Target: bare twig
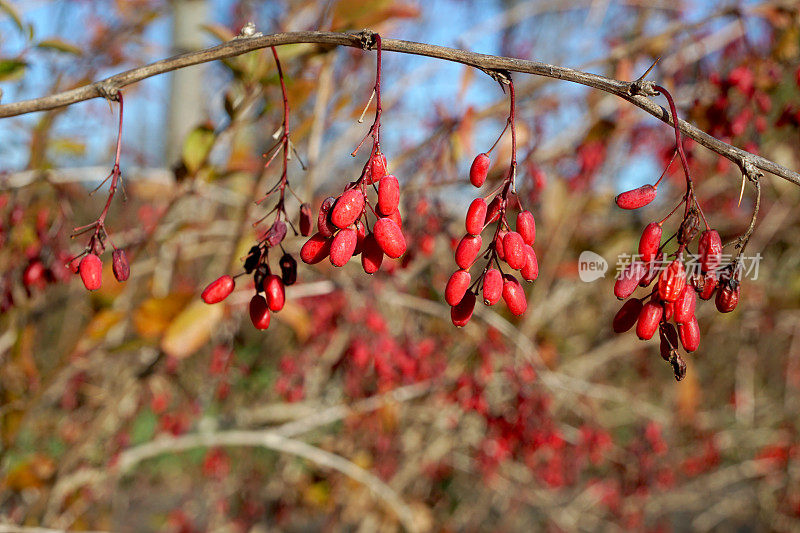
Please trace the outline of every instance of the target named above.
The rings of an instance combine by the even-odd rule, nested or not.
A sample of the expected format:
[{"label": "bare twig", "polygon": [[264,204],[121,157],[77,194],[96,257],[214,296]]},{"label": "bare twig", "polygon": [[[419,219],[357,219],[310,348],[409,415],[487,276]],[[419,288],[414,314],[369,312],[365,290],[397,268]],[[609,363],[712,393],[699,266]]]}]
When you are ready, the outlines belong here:
[{"label": "bare twig", "polygon": [[[108,94],[113,94],[121,88],[153,76],[194,65],[235,56],[272,46],[302,43],[363,48],[362,33],[310,32],[281,33],[257,37],[236,39],[208,49],[178,55],[121,73],[89,85],[48,96],[4,105],[0,105],[0,118],[58,108]],[[633,90],[632,83],[541,62],[489,55],[422,43],[391,39],[382,39],[382,50],[425,56],[456,62],[486,70],[504,70],[538,75],[581,84],[619,96],[663,121],[672,124],[671,114],[639,91]],[[759,169],[800,185],[800,174],[763,157],[757,156],[723,142],[681,119],[679,125],[682,133],[700,144],[738,164],[745,156]]]}]

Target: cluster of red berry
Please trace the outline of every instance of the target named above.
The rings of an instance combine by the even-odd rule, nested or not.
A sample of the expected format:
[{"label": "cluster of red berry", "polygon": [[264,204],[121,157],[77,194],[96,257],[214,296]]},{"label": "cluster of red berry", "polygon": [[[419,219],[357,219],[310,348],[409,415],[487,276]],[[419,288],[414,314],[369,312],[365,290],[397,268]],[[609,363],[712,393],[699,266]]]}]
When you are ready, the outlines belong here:
[{"label": "cluster of red berry", "polygon": [[[722,259],[722,243],[718,232],[710,228],[697,201],[681,144],[679,132],[676,127],[677,144],[675,155],[680,155],[686,173],[687,187],[686,193],[676,207],[661,221],[649,223],[644,229],[639,242],[638,256],[621,271],[614,285],[614,295],[621,300],[628,299],[638,287],[648,287],[657,280],[656,287],[644,298],[632,298],[625,302],[613,319],[613,330],[617,333],[627,332],[635,325],[637,336],[643,340],[649,340],[659,331],[661,357],[672,365],[676,379],[682,380],[686,372],[686,363],[677,351],[680,344],[688,353],[697,350],[700,340],[700,329],[695,313],[697,296],[707,301],[716,293],[716,305],[719,311],[725,313],[734,310],[739,300],[741,269],[738,256],[728,265],[720,267]],[[646,206],[655,199],[663,174],[655,185],[647,185],[619,194],[614,201],[623,209],[636,209]],[[662,243],[663,224],[681,205],[685,205],[683,219],[676,233]],[[697,256],[688,253],[688,248],[699,232],[701,218],[706,228],[700,235]],[[687,272],[686,262],[688,258],[697,259],[699,272]],[[664,248],[675,237],[678,247],[674,253],[665,254]],[[660,88],[667,98],[674,117],[676,113],[671,96]],[[665,258],[674,257],[664,268]]]},{"label": "cluster of red berry", "polygon": [[[455,262],[459,268],[450,277],[445,289],[445,300],[451,307],[451,320],[456,327],[464,327],[470,320],[474,310],[477,293],[481,289],[484,305],[494,306],[502,298],[513,315],[521,315],[527,310],[527,301],[523,287],[513,274],[502,272],[502,262],[513,270],[519,271],[523,279],[533,282],[538,276],[538,259],[532,247],[536,234],[535,219],[531,212],[523,209],[514,188],[514,181],[516,170],[516,136],[514,120],[514,94],[513,83],[508,76],[505,82],[510,87],[511,109],[506,128],[511,127],[512,141],[512,157],[509,169],[494,198],[487,204],[486,199],[479,197],[473,200],[468,209],[465,222],[466,232],[455,249]],[[491,161],[488,153],[481,153],[474,160],[470,169],[470,183],[479,189],[486,181]],[[491,241],[482,254],[487,261],[480,276],[473,283],[469,270],[481,253],[483,245],[481,234],[487,226],[498,222]],[[512,230],[506,212],[511,205],[520,209],[516,218],[516,228]]]},{"label": "cluster of red berry", "polygon": [[[354,256],[361,255],[362,267],[366,273],[373,274],[380,268],[384,255],[394,259],[401,257],[406,252],[406,243],[402,230],[402,221],[399,209],[400,192],[399,183],[395,176],[386,174],[386,157],[379,152],[373,154],[361,179],[349,184],[339,198],[329,197],[321,204],[318,216],[317,232],[305,243],[300,252],[301,259],[308,264],[315,264],[328,257],[334,266],[341,267]],[[367,195],[367,185],[377,184],[378,193],[375,207],[371,204]],[[378,218],[371,229],[367,218],[367,208]]]}]

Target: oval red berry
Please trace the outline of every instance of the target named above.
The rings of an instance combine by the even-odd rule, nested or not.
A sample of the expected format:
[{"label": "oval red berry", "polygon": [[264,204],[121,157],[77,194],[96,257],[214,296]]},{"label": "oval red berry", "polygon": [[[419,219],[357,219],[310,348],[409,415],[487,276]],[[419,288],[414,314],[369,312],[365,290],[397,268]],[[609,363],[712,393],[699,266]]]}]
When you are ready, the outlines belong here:
[{"label": "oval red berry", "polygon": [[615,199],[616,204],[621,208],[626,209],[636,209],[644,206],[652,202],[656,196],[658,190],[653,186],[648,184],[638,188],[624,192],[617,196]]},{"label": "oval red berry", "polygon": [[231,294],[234,289],[235,285],[234,279],[228,275],[224,275],[211,283],[207,286],[201,295],[201,297],[206,304],[213,304],[221,302]]},{"label": "oval red berry", "polygon": [[396,177],[392,175],[387,175],[380,180],[378,194],[378,210],[382,215],[387,216],[398,210],[400,194],[399,183]]},{"label": "oval red berry", "polygon": [[505,260],[512,269],[519,270],[524,267],[527,260],[527,255],[524,248],[525,242],[519,233],[514,231],[506,233],[503,239],[503,250]]},{"label": "oval red berry", "polygon": [[487,211],[487,204],[483,198],[475,198],[469,206],[465,223],[467,233],[474,235],[480,235],[483,229],[485,223]]},{"label": "oval red berry", "polygon": [[647,225],[644,230],[640,239],[638,251],[641,257],[641,261],[647,263],[656,258],[660,245],[662,233],[662,228],[660,224],[654,222]]},{"label": "oval red berry", "polygon": [[476,156],[471,166],[469,175],[470,177],[470,182],[476,187],[481,187],[486,180],[491,161],[489,157],[486,153],[481,153]]},{"label": "oval red berry", "polygon": [[490,268],[485,274],[483,282],[483,296],[484,304],[489,305],[494,305],[501,299],[503,291],[503,280],[502,275],[498,269],[494,268]]},{"label": "oval red berry", "polygon": [[527,307],[526,295],[521,285],[515,277],[509,274],[505,274],[503,277],[503,298],[510,311],[517,316],[521,315],[526,311]]},{"label": "oval red berry", "polygon": [[518,213],[516,220],[516,230],[522,237],[526,244],[532,246],[535,241],[536,233],[535,218],[531,212],[526,210]]},{"label": "oval red berry", "polygon": [[373,274],[379,270],[383,260],[384,252],[376,240],[374,234],[370,233],[365,237],[361,255],[361,261],[364,271],[368,274]]},{"label": "oval red berry", "polygon": [[678,323],[678,333],[681,345],[688,352],[693,352],[699,347],[700,335],[699,325],[697,319],[693,316],[691,320],[685,323]]},{"label": "oval red berry", "polygon": [[331,239],[323,235],[322,232],[317,232],[307,240],[301,249],[300,254],[301,260],[308,264],[314,264],[318,263],[329,256],[330,251]]},{"label": "oval red berry", "polygon": [[405,239],[399,225],[394,221],[388,218],[380,218],[375,224],[373,228],[375,239],[385,254],[391,258],[399,258],[406,250],[406,244]]},{"label": "oval red berry", "polygon": [[330,250],[330,261],[334,266],[341,267],[349,261],[355,250],[357,243],[357,234],[355,230],[351,228],[347,228],[339,231],[334,237],[331,243]]},{"label": "oval red berry", "polygon": [[349,189],[342,194],[336,202],[331,211],[331,222],[338,228],[346,228],[355,222],[355,221],[361,214],[365,205],[364,194],[358,189]]},{"label": "oval red berry", "polygon": [[471,235],[467,234],[462,238],[457,247],[455,254],[455,260],[460,269],[468,269],[475,260],[480,252],[482,245],[482,240],[480,235]]},{"label": "oval red berry", "polygon": [[251,320],[254,326],[255,327],[260,330],[264,330],[268,328],[270,323],[270,312],[266,300],[260,295],[256,293],[251,300],[249,306],[249,312]]},{"label": "oval red berry", "polygon": [[651,300],[643,306],[638,318],[636,330],[637,336],[643,340],[648,340],[652,338],[656,331],[663,314],[663,309],[660,303],[655,302]]},{"label": "oval red berry", "polygon": [[272,274],[266,277],[263,284],[265,294],[270,310],[278,312],[284,307],[285,301],[285,290],[283,282],[279,276]]},{"label": "oval red berry", "polygon": [[79,271],[82,281],[87,290],[93,291],[100,288],[102,279],[102,263],[99,257],[94,254],[88,254],[80,261]]},{"label": "oval red berry", "polygon": [[614,317],[612,325],[614,333],[622,333],[630,330],[637,321],[643,307],[642,301],[635,298],[626,301]]},{"label": "oval red berry", "polygon": [[474,310],[476,299],[475,293],[467,292],[456,306],[451,308],[451,322],[457,327],[464,327],[470,320]]},{"label": "oval red berry", "polygon": [[450,276],[445,289],[445,299],[449,306],[456,306],[461,301],[468,289],[471,281],[470,273],[466,270],[461,269],[456,271]]}]

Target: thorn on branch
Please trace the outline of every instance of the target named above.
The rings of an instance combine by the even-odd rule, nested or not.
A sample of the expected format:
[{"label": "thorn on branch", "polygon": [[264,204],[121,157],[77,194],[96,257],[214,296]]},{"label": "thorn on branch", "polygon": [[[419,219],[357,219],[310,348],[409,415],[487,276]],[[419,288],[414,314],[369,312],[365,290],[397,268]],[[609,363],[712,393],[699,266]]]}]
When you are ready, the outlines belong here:
[{"label": "thorn on branch", "polygon": [[120,88],[114,84],[106,81],[101,81],[94,84],[94,86],[99,96],[105,98],[106,100],[118,102],[119,100],[119,96]]},{"label": "thorn on branch", "polygon": [[361,45],[362,49],[366,51],[372,51],[377,44],[376,33],[369,29],[365,29],[355,35],[358,35]]}]

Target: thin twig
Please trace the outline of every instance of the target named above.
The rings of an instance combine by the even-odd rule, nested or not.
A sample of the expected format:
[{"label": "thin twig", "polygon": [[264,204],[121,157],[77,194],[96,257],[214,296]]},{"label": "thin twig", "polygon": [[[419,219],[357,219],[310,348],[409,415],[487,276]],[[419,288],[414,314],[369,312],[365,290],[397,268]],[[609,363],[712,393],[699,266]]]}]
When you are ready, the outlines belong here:
[{"label": "thin twig", "polygon": [[[0,118],[20,115],[33,112],[54,109],[101,96],[101,87],[118,89],[150,77],[182,68],[207,62],[241,55],[251,51],[279,45],[305,43],[363,48],[362,35],[321,31],[282,33],[250,38],[239,38],[208,49],[178,55],[127,71],[86,86],[44,97],[0,105]],[[632,83],[546,63],[499,56],[481,54],[446,47],[401,40],[383,39],[382,50],[424,56],[461,63],[485,70],[504,70],[538,75],[577,83],[598,89],[620,97],[667,123],[671,124],[671,115],[665,109],[651,101],[648,97],[631,90]],[[800,174],[769,160],[732,146],[680,119],[679,126],[683,134],[709,149],[738,164],[746,155],[756,167],[800,186]]]}]

